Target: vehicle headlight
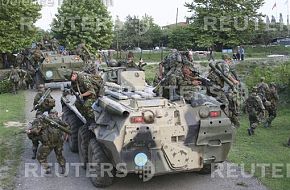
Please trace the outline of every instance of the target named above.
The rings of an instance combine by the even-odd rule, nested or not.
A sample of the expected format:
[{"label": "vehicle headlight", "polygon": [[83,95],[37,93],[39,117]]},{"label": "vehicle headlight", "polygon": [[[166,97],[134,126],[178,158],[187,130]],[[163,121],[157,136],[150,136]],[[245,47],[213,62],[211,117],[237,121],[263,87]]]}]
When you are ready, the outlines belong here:
[{"label": "vehicle headlight", "polygon": [[45,76],[46,74],[46,78],[52,78],[53,76],[53,72],[51,71],[46,71]]},{"label": "vehicle headlight", "polygon": [[148,158],[146,154],[144,153],[139,153],[135,156],[134,160],[135,164],[140,167],[141,167],[145,166],[148,161]]},{"label": "vehicle headlight", "polygon": [[209,108],[204,106],[200,108],[199,113],[200,117],[203,118],[207,118],[209,116],[210,112]]}]

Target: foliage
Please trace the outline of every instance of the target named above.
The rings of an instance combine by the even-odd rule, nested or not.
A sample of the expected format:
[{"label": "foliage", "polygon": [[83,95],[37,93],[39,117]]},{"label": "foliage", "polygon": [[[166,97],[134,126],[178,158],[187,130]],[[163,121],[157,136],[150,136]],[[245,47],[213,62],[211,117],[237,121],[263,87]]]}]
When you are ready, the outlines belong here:
[{"label": "foliage", "polygon": [[0,83],[0,94],[8,93],[12,92],[12,83],[7,79],[3,79],[5,80],[1,80]]},{"label": "foliage", "polygon": [[17,3],[9,3],[10,1],[3,2],[0,7],[0,52],[4,52],[9,53],[22,49],[22,48],[30,45],[33,41],[37,30],[33,25],[39,17],[40,15],[39,11],[41,10],[41,5],[37,4],[35,0],[27,0],[25,1],[17,1]]},{"label": "foliage", "polygon": [[56,38],[60,40],[60,42],[71,50],[75,48],[79,43],[85,42],[87,47],[92,51],[95,52],[99,49],[105,48],[109,48],[112,42],[113,36],[112,30],[113,24],[110,16],[106,7],[101,0],[82,0],[78,1],[70,0],[64,0],[61,7],[52,24],[52,31]]},{"label": "foliage", "polygon": [[193,47],[195,37],[192,31],[192,27],[190,26],[176,26],[176,27],[172,29],[169,35],[169,47],[178,49],[179,50],[183,50],[192,49]]},{"label": "foliage", "polygon": [[160,27],[156,24],[154,22],[153,18],[147,15],[146,15],[141,18],[136,17],[138,16],[129,16],[131,15],[127,16],[126,20],[123,24],[118,18],[115,22],[115,28],[114,32],[115,34],[114,43],[113,43],[115,48],[118,49],[132,49],[135,47],[139,47],[143,49],[151,49],[162,44],[162,39],[163,35]]},{"label": "foliage", "polygon": [[[186,6],[193,15],[190,19],[193,27],[192,32],[194,33],[196,42],[199,47],[208,47],[216,44],[219,50],[224,46],[231,46],[248,43],[250,40],[250,34],[254,31],[255,27],[255,20],[262,15],[257,12],[259,8],[264,4],[264,0],[234,0],[230,1],[210,0],[196,0],[191,3],[186,3]],[[248,22],[248,26],[244,23]],[[214,23],[211,25],[207,23]]]}]

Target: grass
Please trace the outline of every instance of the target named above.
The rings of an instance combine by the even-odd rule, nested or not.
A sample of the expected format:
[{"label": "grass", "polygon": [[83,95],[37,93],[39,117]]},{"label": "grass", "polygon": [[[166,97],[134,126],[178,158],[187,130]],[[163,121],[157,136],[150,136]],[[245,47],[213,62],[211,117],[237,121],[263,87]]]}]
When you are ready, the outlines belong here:
[{"label": "grass", "polygon": [[[21,92],[17,95],[5,94],[1,94],[0,97],[0,173],[0,188],[7,189],[14,189],[14,181],[20,161],[20,157],[22,153],[23,149],[23,135],[14,135],[21,130],[16,127],[10,127],[8,128],[4,126],[4,122],[10,121],[23,122],[25,117],[24,106],[25,108],[25,101],[24,94],[25,93]],[[1,169],[6,168],[2,172]]]},{"label": "grass", "polygon": [[[233,146],[229,155],[229,161],[240,164],[245,164],[246,171],[251,172],[251,164],[255,164],[259,163],[264,164],[270,164],[270,166],[266,168],[266,176],[261,175],[261,167],[255,167],[255,171],[254,175],[266,186],[273,190],[290,190],[290,176],[287,177],[287,164],[290,160],[290,149],[283,146],[282,144],[287,142],[290,135],[290,121],[289,117],[290,113],[290,110],[285,107],[280,110],[277,117],[274,121],[271,128],[264,129],[261,125],[256,130],[254,136],[249,137],[246,131],[249,125],[249,122],[246,117],[242,118],[241,126],[238,130],[236,140]],[[272,175],[274,164],[280,164],[284,165],[281,167],[282,171],[276,173],[284,176],[281,178],[277,178]],[[290,171],[290,167],[288,167],[288,174]]]}]

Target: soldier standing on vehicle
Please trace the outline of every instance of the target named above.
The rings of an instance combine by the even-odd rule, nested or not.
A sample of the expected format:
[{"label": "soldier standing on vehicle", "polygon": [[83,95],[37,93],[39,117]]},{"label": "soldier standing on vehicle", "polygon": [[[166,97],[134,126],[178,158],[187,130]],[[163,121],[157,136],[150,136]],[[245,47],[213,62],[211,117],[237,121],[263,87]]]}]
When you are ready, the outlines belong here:
[{"label": "soldier standing on vehicle", "polygon": [[18,72],[17,69],[12,66],[11,65],[11,70],[9,76],[9,80],[12,84],[13,86],[12,91],[13,89],[12,93],[14,94],[18,94],[17,93],[19,87],[20,81],[20,77]]},{"label": "soldier standing on vehicle", "polygon": [[277,106],[279,98],[275,83],[271,82],[269,86],[269,93],[267,98],[269,102],[269,105],[266,106],[266,110],[268,111],[268,117],[265,122],[264,127],[266,128],[271,127],[271,125],[272,121],[276,118],[277,114]]},{"label": "soldier standing on vehicle", "polygon": [[259,120],[259,115],[265,113],[265,108],[260,97],[257,95],[258,89],[257,87],[253,87],[252,92],[247,99],[245,107],[247,112],[249,116],[250,126],[251,127],[247,129],[248,131],[249,136],[253,135],[254,133],[254,131],[257,127],[260,121]]},{"label": "soldier standing on vehicle", "polygon": [[34,100],[33,105],[36,111],[36,117],[43,114],[45,112],[51,113],[50,112],[55,106],[55,99],[49,94],[39,106],[38,104],[40,99],[44,96],[45,90],[45,86],[43,84],[39,84],[41,85],[38,85],[38,92],[34,98]]},{"label": "soldier standing on vehicle", "polygon": [[33,60],[31,61],[33,61],[33,65],[36,70],[38,70],[39,67],[42,61],[45,59],[43,54],[42,51],[41,51],[39,46],[37,46],[32,55]]},{"label": "soldier standing on vehicle", "polygon": [[81,57],[81,58],[85,63],[89,61],[88,60],[90,59],[90,54],[91,54],[87,47],[86,48],[86,44],[83,42],[81,43],[77,46],[76,53],[77,55]]},{"label": "soldier standing on vehicle", "polygon": [[176,50],[171,53],[172,54],[167,55],[164,59],[159,65],[159,74],[158,79],[160,80],[156,87],[155,86],[154,92],[165,98],[170,99],[172,96],[172,90],[174,95],[174,93],[177,86],[177,76],[182,76],[182,68],[183,64],[182,63],[183,61],[181,53]]},{"label": "soldier standing on vehicle", "polygon": [[218,62],[214,65],[211,66],[215,67],[211,69],[207,78],[212,82],[212,85],[207,87],[207,94],[215,98],[220,102],[227,106],[228,106],[229,102],[224,90],[224,86],[225,82],[227,83],[231,83],[232,87],[233,85],[237,85],[240,83],[239,82],[235,77],[232,71],[231,66],[232,62],[230,57],[227,55],[223,55],[222,57],[224,61],[222,62]]},{"label": "soldier standing on vehicle", "polygon": [[[54,150],[56,157],[61,169],[59,173],[64,174],[65,172],[65,163],[66,163],[65,159],[63,155],[63,146],[64,142],[63,137],[63,132],[59,129],[54,127],[53,124],[44,119],[45,116],[40,116],[42,117],[37,118],[32,122],[31,126],[32,126],[27,132],[28,135],[33,135],[40,139],[41,145],[38,150],[37,159],[41,165],[45,170],[46,175],[47,174],[51,173],[50,167],[49,166],[47,162],[47,158],[52,151],[53,150]],[[60,120],[58,116],[58,112],[54,110],[52,110],[47,118],[55,122],[61,126],[68,129],[68,125]]]},{"label": "soldier standing on vehicle", "polygon": [[81,113],[86,119],[88,124],[92,122],[94,119],[94,115],[93,111],[91,107],[98,97],[102,96],[103,90],[103,82],[102,78],[98,75],[92,75],[79,72],[73,71],[70,76],[72,87],[73,90],[78,93],[78,101],[76,102],[76,106]]}]

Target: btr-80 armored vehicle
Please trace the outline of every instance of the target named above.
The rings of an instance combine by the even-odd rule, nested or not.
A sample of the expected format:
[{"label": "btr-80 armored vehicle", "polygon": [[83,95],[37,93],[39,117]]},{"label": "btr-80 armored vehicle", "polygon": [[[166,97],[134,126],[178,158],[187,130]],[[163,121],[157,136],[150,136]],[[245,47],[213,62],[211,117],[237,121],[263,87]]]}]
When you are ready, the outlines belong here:
[{"label": "btr-80 armored vehicle", "polygon": [[[88,171],[95,175],[90,176],[92,183],[97,187],[102,187],[110,185],[113,181],[113,177],[123,177],[123,174],[145,172],[144,177],[150,178],[155,175],[183,172],[199,171],[205,173],[211,173],[211,164],[219,163],[225,161],[231,146],[233,140],[234,130],[230,121],[221,108],[222,106],[207,96],[201,94],[197,94],[191,105],[182,100],[178,101],[173,101],[160,97],[155,97],[152,92],[152,88],[146,86],[145,79],[145,75],[143,71],[129,71],[125,68],[110,68],[104,72],[106,95],[100,98],[92,105],[95,115],[95,122],[88,126],[85,119],[74,106],[74,99],[69,95],[62,97],[63,115],[63,119],[71,126],[72,134],[69,139],[70,148],[74,152],[79,152],[80,161],[82,162]],[[110,173],[111,169],[115,171]]]}]

